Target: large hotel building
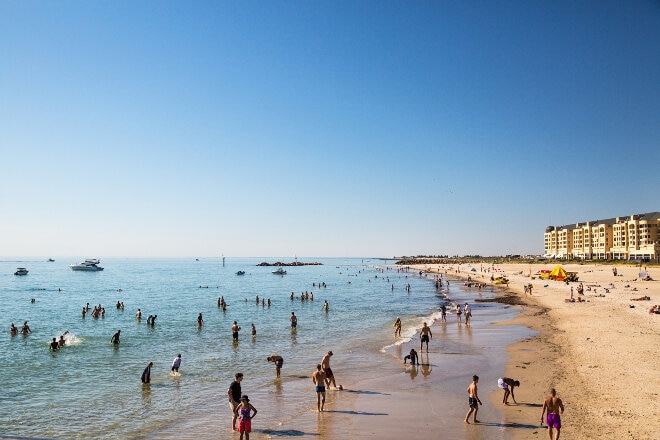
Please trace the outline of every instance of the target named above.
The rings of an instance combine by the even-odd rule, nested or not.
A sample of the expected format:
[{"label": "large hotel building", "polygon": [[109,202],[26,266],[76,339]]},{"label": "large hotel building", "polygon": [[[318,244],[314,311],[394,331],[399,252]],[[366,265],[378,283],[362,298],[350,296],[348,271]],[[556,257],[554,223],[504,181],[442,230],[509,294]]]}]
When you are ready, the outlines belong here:
[{"label": "large hotel building", "polygon": [[660,211],[601,220],[596,220],[562,226],[548,226],[545,231],[544,238],[544,247],[545,255],[558,258],[568,258],[618,260],[635,260],[656,261],[660,260]]}]

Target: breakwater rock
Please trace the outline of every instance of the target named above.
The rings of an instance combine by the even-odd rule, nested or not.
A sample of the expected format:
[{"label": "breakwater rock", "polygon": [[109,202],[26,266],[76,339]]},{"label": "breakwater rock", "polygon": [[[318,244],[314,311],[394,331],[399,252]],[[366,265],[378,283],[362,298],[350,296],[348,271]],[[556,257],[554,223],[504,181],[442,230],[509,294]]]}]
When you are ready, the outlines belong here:
[{"label": "breakwater rock", "polygon": [[299,262],[297,261],[288,263],[278,262],[280,261],[273,263],[263,262],[256,265],[259,266],[287,266],[285,267],[294,266],[307,266],[322,265],[322,263],[316,262]]}]

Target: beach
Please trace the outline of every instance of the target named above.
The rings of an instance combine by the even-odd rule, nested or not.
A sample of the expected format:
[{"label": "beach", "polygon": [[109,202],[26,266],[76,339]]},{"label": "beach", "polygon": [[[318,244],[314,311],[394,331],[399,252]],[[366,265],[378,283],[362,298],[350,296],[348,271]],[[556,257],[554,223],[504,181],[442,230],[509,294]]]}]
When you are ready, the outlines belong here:
[{"label": "beach", "polygon": [[[493,266],[484,265],[420,265],[418,269],[449,274],[490,284],[490,275],[505,275],[509,280],[509,287],[501,287],[502,295],[513,295],[523,300],[522,313],[511,321],[498,323],[503,326],[514,324],[526,326],[538,332],[537,336],[517,342],[508,347],[509,358],[503,375],[521,381],[521,386],[515,390],[518,405],[503,406],[501,390],[492,390],[488,404],[502,408],[504,426],[512,439],[543,438],[547,428],[540,426],[541,404],[550,387],[555,387],[566,408],[562,421],[562,438],[596,439],[601,438],[632,439],[658,439],[658,386],[660,378],[656,349],[660,340],[660,315],[647,313],[651,306],[660,302],[660,268],[650,266],[647,271],[653,281],[641,281],[638,277],[641,267],[600,264],[568,264],[561,266],[567,271],[578,272],[579,281],[569,284],[535,277],[541,269],[552,270],[555,264],[497,264]],[[572,285],[576,299],[579,282],[585,287],[583,302],[567,302]],[[524,295],[524,284],[532,284],[532,295]],[[648,296],[651,300],[633,301]],[[489,438],[469,435],[465,438]],[[613,267],[618,271],[617,277],[613,275]]]},{"label": "beach", "polygon": [[[658,298],[658,281],[636,281],[638,268],[622,266],[616,278],[608,265],[564,265],[565,270],[576,271],[585,286],[584,302],[566,303],[572,284],[539,279],[535,274],[554,265],[425,264],[408,268],[357,261],[329,260],[322,266],[291,269],[285,277],[274,276],[268,268],[254,268],[255,260],[236,261],[224,268],[213,261],[110,260],[103,274],[79,274],[44,263],[30,263],[32,277],[20,279],[7,275],[2,282],[9,301],[0,307],[3,320],[29,319],[35,333],[26,337],[3,337],[2,343],[14,361],[7,366],[7,398],[23,405],[12,405],[2,422],[4,433],[45,438],[233,438],[225,394],[234,371],[244,371],[243,389],[260,412],[253,424],[252,438],[359,438],[397,439],[421,432],[428,438],[487,439],[545,438],[546,427],[540,425],[540,404],[552,385],[566,406],[562,438],[597,438],[613,433],[611,438],[636,439],[656,438],[658,397],[653,388],[660,380],[653,350],[658,342],[658,317],[646,311]],[[334,350],[332,366],[342,390],[328,390],[324,414],[316,411],[311,372],[327,350]],[[79,308],[87,300],[111,305],[118,299],[126,300],[127,312],[110,307],[104,320],[80,319]],[[474,373],[480,376],[478,425],[462,422],[468,409],[466,389]],[[245,327],[253,319],[259,332],[257,338],[232,345],[228,328],[235,318]],[[78,430],[74,417],[55,423],[30,416],[39,412],[75,414],[97,425],[97,431]],[[496,380],[504,375],[522,382],[515,392],[518,405],[503,406]],[[79,341],[58,353],[47,352],[48,339],[67,328]],[[273,379],[274,367],[264,360],[274,349],[285,356],[281,382]],[[151,330],[132,317],[137,306],[146,314],[157,311],[161,320]],[[140,387],[138,377],[147,359],[156,361],[151,388]],[[467,302],[473,307],[472,324],[458,323],[452,307]],[[182,376],[174,381],[167,373],[175,353],[183,352]],[[428,352],[419,348],[419,328],[427,321],[433,333]],[[120,349],[111,349],[106,339],[121,326],[123,339]],[[403,357],[412,347],[420,352],[420,365],[403,364]],[[258,292],[273,298],[272,309],[255,304],[253,297]],[[288,330],[288,316],[293,309],[300,318],[298,332]],[[403,319],[402,337],[394,337],[392,323],[398,314]],[[224,313],[214,304],[221,293],[230,301],[229,311]],[[490,275],[507,275],[510,286],[493,286]],[[316,301],[300,301],[300,292],[313,287]],[[195,318],[200,311],[204,313],[205,326],[198,330]],[[441,322],[439,307],[448,304],[447,321]],[[467,285],[467,277],[487,285],[481,289]],[[325,297],[330,303],[330,314],[319,310]],[[652,279],[660,278],[657,267],[648,269]],[[523,285],[532,283],[532,296],[524,294]],[[240,268],[248,269],[244,279],[233,274]],[[630,301],[643,296],[650,296],[652,301]],[[435,278],[442,277],[441,287],[434,287]],[[319,289],[320,280],[329,282],[327,288]],[[287,297],[294,290],[296,301]]]}]

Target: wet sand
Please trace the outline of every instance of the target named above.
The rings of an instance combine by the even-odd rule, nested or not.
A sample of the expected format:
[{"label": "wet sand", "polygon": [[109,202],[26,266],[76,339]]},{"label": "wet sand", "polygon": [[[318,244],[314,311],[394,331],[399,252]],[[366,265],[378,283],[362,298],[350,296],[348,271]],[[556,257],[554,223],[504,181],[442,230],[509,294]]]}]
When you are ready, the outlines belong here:
[{"label": "wet sand", "polygon": [[[428,430],[427,438],[503,439],[509,438],[502,408],[489,402],[489,396],[496,388],[498,379],[505,369],[507,357],[507,346],[522,338],[532,337],[532,332],[525,327],[514,325],[502,326],[491,323],[504,319],[512,319],[519,311],[489,302],[477,304],[472,301],[475,297],[492,298],[494,293],[462,292],[451,298],[462,303],[466,300],[472,304],[474,316],[472,326],[457,323],[456,315],[448,311],[447,323],[437,321],[430,325],[433,333],[428,352],[421,352],[420,366],[403,365],[403,356],[414,347],[419,353],[419,337],[418,332],[410,341],[388,348],[386,353],[372,353],[373,368],[357,378],[346,364],[339,368],[333,368],[339,383],[344,383],[345,391],[329,390],[326,412],[319,414],[315,408],[285,423],[269,434],[277,438],[311,437],[322,439],[353,438],[400,439]],[[480,376],[480,396],[484,404],[479,411],[480,424],[474,425],[462,422],[468,410],[466,389],[474,373]],[[314,400],[314,391],[310,381],[309,397]]]}]

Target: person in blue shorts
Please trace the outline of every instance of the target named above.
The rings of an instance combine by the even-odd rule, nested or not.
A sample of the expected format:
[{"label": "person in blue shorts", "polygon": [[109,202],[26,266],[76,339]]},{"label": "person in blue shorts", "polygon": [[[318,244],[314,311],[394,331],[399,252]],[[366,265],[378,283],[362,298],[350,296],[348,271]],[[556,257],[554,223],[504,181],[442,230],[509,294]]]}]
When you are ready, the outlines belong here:
[{"label": "person in blue shorts", "polygon": [[317,408],[318,412],[324,412],[324,407],[326,392],[325,386],[326,378],[325,372],[322,368],[321,364],[317,364],[317,369],[312,375],[313,383],[317,386],[315,387],[317,398]]}]

